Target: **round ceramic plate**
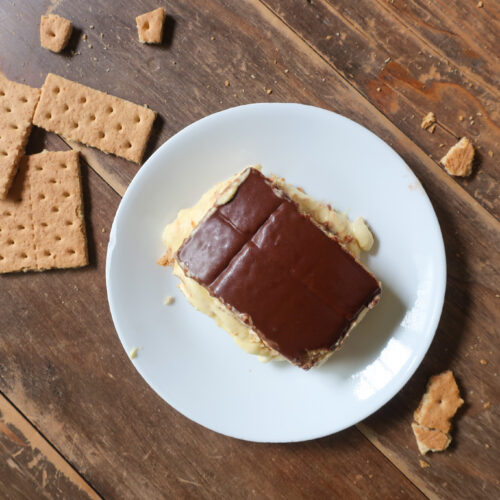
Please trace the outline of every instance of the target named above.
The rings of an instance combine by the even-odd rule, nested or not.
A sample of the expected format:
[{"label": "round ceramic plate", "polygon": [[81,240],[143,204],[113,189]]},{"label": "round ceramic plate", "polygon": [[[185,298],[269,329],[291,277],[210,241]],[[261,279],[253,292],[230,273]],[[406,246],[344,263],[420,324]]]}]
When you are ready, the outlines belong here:
[{"label": "round ceramic plate", "polygon": [[[280,442],[307,440],[337,432],[362,420],[382,406],[400,390],[419,365],[431,342],[441,314],[446,282],[446,263],[441,231],[431,203],[416,177],[402,159],[378,137],[353,121],[329,111],[297,104],[254,104],[230,109],[207,117],[185,128],[161,146],[140,170],[128,188],[115,217],[109,241],[106,272],[108,298],[115,327],[126,352],[138,346],[138,355],[132,362],[147,382],[167,403],[192,420],[219,433],[251,441]],[[278,174],[319,200],[328,202],[353,218],[363,216],[372,228],[376,241],[373,250],[363,259],[383,285],[382,299],[345,342],[344,347],[320,367],[305,371],[286,363],[264,363],[239,349],[230,336],[216,325],[213,320],[194,309],[181,294],[171,270],[155,264],[164,251],[161,239],[163,227],[174,219],[181,208],[192,206],[207,189],[246,166],[261,163],[264,174]],[[167,295],[176,298],[173,306],[163,304]]]}]

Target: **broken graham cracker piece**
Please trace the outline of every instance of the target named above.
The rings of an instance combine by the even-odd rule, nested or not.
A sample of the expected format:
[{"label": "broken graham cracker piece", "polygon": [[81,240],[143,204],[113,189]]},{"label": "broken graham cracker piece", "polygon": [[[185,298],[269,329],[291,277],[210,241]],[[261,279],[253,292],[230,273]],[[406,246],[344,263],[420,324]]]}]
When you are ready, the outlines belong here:
[{"label": "broken graham cracker piece", "polygon": [[459,407],[463,405],[464,401],[460,397],[459,390],[452,372],[449,370],[437,375],[431,377],[428,383],[427,390],[414,414],[414,420],[418,423],[427,427],[437,429],[443,432],[449,432],[451,425],[450,419],[454,416]]},{"label": "broken graham cracker piece", "polygon": [[422,120],[421,124],[421,128],[425,130],[432,126],[432,125],[436,123],[436,117],[434,113],[433,112],[429,112]]},{"label": "broken graham cracker piece", "polygon": [[95,147],[107,153],[111,153],[137,163],[141,162],[152,128],[156,113],[150,109],[87,87],[54,74],[49,73],[43,85],[40,100],[35,112],[33,123],[49,131],[54,132],[70,140],[77,141],[90,146]]},{"label": "broken graham cracker piece", "polygon": [[136,19],[139,41],[142,43],[157,44],[161,43],[163,35],[163,29],[165,18],[165,9],[161,7],[136,17]]},{"label": "broken graham cracker piece", "polygon": [[55,14],[41,16],[40,27],[40,36],[41,46],[53,52],[58,53],[62,51],[66,46],[71,36],[73,27],[70,21],[62,17]]},{"label": "broken graham cracker piece", "polygon": [[40,90],[11,81],[0,74],[0,200],[5,199],[17,171],[17,167],[20,159],[24,153],[24,149],[29,137],[32,126],[33,114],[40,95]]},{"label": "broken graham cracker piece", "polygon": [[469,176],[472,171],[472,166],[474,155],[474,147],[467,137],[462,137],[459,142],[452,147],[440,161],[444,166],[448,173],[455,176]]},{"label": "broken graham cracker piece", "polygon": [[23,158],[18,174],[6,200],[0,201],[0,273],[57,268],[81,267],[88,263],[78,153],[73,151],[66,152],[45,152]]},{"label": "broken graham cracker piece", "polygon": [[424,456],[428,451],[437,452],[445,450],[451,442],[451,437],[447,434],[435,429],[430,429],[426,427],[412,422],[412,428],[416,438],[419,451]]},{"label": "broken graham cracker piece", "polygon": [[449,434],[451,427],[451,419],[455,414],[458,409],[465,402],[460,397],[459,390],[452,372],[449,370],[438,375],[431,377],[427,386],[427,390],[414,414],[414,421],[412,428],[415,435],[420,452],[424,455],[428,451],[442,451],[447,448],[451,441]]}]

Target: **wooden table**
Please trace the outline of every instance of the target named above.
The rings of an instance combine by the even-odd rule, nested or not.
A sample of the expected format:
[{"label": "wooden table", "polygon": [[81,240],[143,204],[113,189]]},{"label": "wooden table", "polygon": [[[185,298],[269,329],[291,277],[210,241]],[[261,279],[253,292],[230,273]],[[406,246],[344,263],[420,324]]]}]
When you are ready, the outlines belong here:
[{"label": "wooden table", "polygon": [[[136,165],[72,143],[40,130],[33,131],[28,151],[80,149],[85,159],[82,168],[91,264],[86,269],[7,275],[0,277],[0,497],[7,498],[229,498],[500,498],[498,338],[500,319],[500,223],[500,167],[500,3],[486,0],[482,8],[473,0],[229,0],[137,1],[3,0],[0,5],[0,70],[11,79],[39,87],[49,71],[150,107],[160,113],[146,156],[186,125],[213,112],[244,103],[285,101],[305,103],[336,111],[364,125],[390,144],[417,174],[433,203],[444,235],[448,266],[448,283],[442,319],[430,351],[412,379],[394,399],[361,424],[330,437],[298,444],[255,444],[224,437],[192,423],[161,400],[138,375],[121,346],[111,320],[106,298],[104,267],[109,230],[120,199],[138,169]],[[450,450],[424,458],[429,467],[423,467],[409,423],[430,375],[452,368],[466,402],[457,417]],[[57,55],[40,48],[38,30],[40,15],[52,11],[72,20],[77,29],[65,54]],[[452,179],[437,162],[449,147],[466,134],[478,148],[474,174],[468,179]],[[138,44],[134,16],[164,4],[168,11],[167,32],[162,47]],[[420,128],[422,116],[434,110],[439,122],[434,134]]]}]

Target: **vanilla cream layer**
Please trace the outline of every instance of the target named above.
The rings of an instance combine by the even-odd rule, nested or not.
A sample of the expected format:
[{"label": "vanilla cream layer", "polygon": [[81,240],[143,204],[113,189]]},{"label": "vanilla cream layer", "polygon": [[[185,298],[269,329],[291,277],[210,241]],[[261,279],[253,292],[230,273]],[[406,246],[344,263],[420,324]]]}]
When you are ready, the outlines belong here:
[{"label": "vanilla cream layer", "polygon": [[[262,362],[286,359],[262,341],[259,336],[215,297],[211,296],[205,288],[184,273],[181,267],[174,260],[175,254],[184,241],[203,219],[208,212],[216,206],[222,205],[230,201],[248,174],[249,170],[245,169],[227,180],[217,184],[204,194],[193,207],[181,210],[174,221],[167,225],[163,233],[162,240],[166,247],[166,252],[159,262],[163,265],[173,265],[174,274],[181,280],[179,288],[195,308],[213,318],[219,326],[231,335],[239,347],[248,353],[257,355]],[[301,212],[309,214],[329,235],[335,235],[351,254],[358,258],[362,250],[369,251],[373,244],[373,236],[363,219],[359,217],[354,221],[350,221],[347,216],[305,194],[302,190],[287,184],[283,178],[271,176],[272,181],[297,204]],[[369,308],[365,308],[351,326],[348,333],[362,320]],[[323,363],[333,351],[320,358]],[[334,348],[338,349],[348,334]],[[261,166],[252,166],[260,170]]]}]

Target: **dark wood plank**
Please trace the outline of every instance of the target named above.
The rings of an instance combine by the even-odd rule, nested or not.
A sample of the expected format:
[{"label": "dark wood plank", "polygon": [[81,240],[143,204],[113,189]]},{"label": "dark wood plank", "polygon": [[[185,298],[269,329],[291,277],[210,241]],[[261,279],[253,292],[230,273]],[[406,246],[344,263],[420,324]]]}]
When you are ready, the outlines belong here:
[{"label": "dark wood plank", "polygon": [[287,445],[269,445],[248,443],[218,435],[187,420],[162,401],[139,376],[121,346],[112,324],[105,298],[104,266],[107,239],[119,197],[91,170],[84,168],[85,203],[90,237],[90,266],[86,269],[2,276],[0,330],[4,333],[0,338],[0,387],[46,437],[105,498],[278,498],[329,497],[332,491],[344,498],[371,496],[375,490],[390,498],[422,498],[418,490],[403,476],[354,428],[335,436],[312,442]]},{"label": "dark wood plank", "polygon": [[19,499],[48,498],[96,499],[101,498],[67,462],[0,392],[0,482],[3,486],[1,492],[2,498]]},{"label": "dark wood plank", "polygon": [[396,16],[406,27],[420,37],[430,49],[452,61],[473,83],[477,82],[482,86],[489,87],[492,93],[498,93],[500,82],[500,53],[499,49],[500,37],[499,31],[500,21],[500,5],[496,1],[483,2],[483,8],[478,7],[479,2],[454,0],[450,1],[439,0],[431,2],[419,0],[385,2],[392,16]]},{"label": "dark wood plank", "polygon": [[[435,345],[455,348],[448,355],[429,356],[421,370],[390,407],[400,418],[394,434],[384,426],[385,410],[359,428],[428,495],[448,495],[442,483],[455,484],[458,499],[470,491],[495,493],[495,461],[484,457],[481,478],[472,467],[457,474],[455,463],[468,463],[466,442],[490,440],[492,426],[477,407],[465,407],[458,424],[457,446],[432,461],[432,471],[419,469],[417,451],[409,431],[409,417],[422,392],[425,377],[448,366],[454,369],[467,392],[482,384],[482,393],[494,403],[496,391],[495,377],[484,377],[475,358],[490,357],[487,343],[478,341],[498,323],[498,257],[490,251],[498,245],[499,225],[488,213],[373,105],[339,75],[330,62],[301,40],[270,10],[257,1],[235,3],[196,0],[168,6],[177,26],[171,47],[135,47],[135,33],[128,9],[120,1],[108,17],[103,3],[60,3],[56,12],[96,28],[87,30],[99,42],[69,60],[37,52],[37,38],[4,37],[0,40],[18,54],[15,60],[0,53],[1,68],[12,78],[26,76],[28,83],[39,84],[48,69],[138,102],[146,101],[165,117],[151,148],[195,119],[231,105],[267,100],[304,102],[335,110],[364,124],[393,146],[418,174],[437,209],[447,244],[451,290]],[[289,490],[290,496],[305,496],[307,487],[316,493],[338,491],[345,495],[394,496],[402,485],[401,496],[418,494],[391,466],[363,444],[355,430],[311,443],[284,446],[254,445],[223,438],[184,420],[153,395],[132,369],[112,329],[105,303],[103,264],[106,233],[94,233],[97,265],[89,271],[13,277],[7,289],[9,297],[1,308],[6,311],[3,325],[14,330],[0,344],[1,351],[12,353],[4,370],[0,370],[0,383],[8,395],[102,494],[130,497],[163,491],[176,496],[278,496]],[[121,193],[138,168],[92,150],[94,168]],[[90,174],[94,225],[108,229],[119,198]],[[98,61],[88,62],[100,42],[99,29],[105,35],[118,29],[108,50],[100,49]],[[27,29],[38,15],[30,13],[15,22]],[[152,2],[136,3],[142,12],[154,6]],[[104,61],[113,65],[113,76],[105,71]],[[18,61],[28,57],[30,64],[22,69]]]},{"label": "dark wood plank", "polygon": [[[478,149],[476,166],[477,174],[467,179],[457,179],[457,182],[498,218],[500,214],[500,199],[497,195],[500,172],[497,165],[500,154],[500,115],[498,109],[500,90],[498,86],[498,60],[500,56],[498,34],[492,35],[493,27],[500,23],[499,9],[489,2],[488,12],[475,7],[475,2],[460,1],[418,2],[358,0],[316,0],[308,2],[301,0],[262,0],[286,23],[360,92],[372,102],[418,145],[437,161],[459,137],[468,136]],[[434,135],[420,128],[421,119],[430,111],[434,111],[438,119],[438,126]],[[483,33],[487,42],[478,34]]]}]

